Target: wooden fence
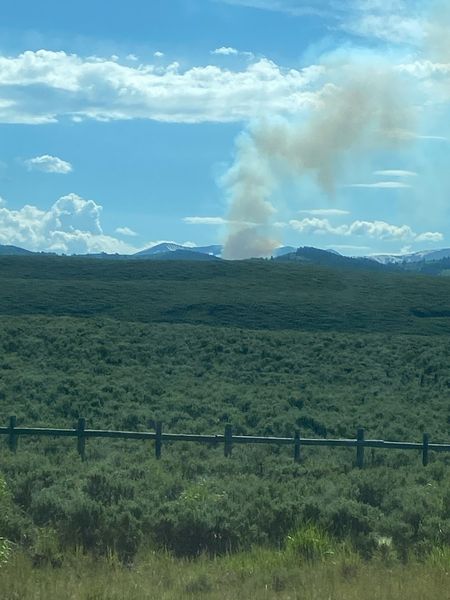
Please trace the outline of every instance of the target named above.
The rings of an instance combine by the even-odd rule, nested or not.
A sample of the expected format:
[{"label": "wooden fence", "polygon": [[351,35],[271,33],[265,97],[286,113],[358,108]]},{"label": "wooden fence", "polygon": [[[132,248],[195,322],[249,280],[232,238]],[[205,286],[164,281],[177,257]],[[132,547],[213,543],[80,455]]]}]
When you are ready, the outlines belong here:
[{"label": "wooden fence", "polygon": [[332,439],[304,438],[300,436],[300,432],[296,431],[294,437],[270,437],[239,435],[233,435],[232,425],[225,425],[224,435],[199,435],[195,434],[163,433],[162,422],[157,422],[154,432],[122,431],[86,429],[86,421],[83,417],[79,419],[77,428],[69,429],[43,428],[32,428],[18,427],[16,417],[11,416],[7,427],[0,427],[0,435],[6,435],[11,452],[17,450],[19,436],[39,436],[74,437],[77,441],[77,450],[82,460],[85,460],[86,440],[90,438],[103,438],[145,440],[154,440],[155,455],[157,459],[161,458],[163,442],[187,442],[204,443],[214,445],[223,444],[225,457],[231,456],[233,444],[268,444],[292,447],[294,462],[300,462],[302,448],[310,446],[319,447],[345,447],[356,448],[356,465],[362,469],[364,465],[364,454],[365,448],[408,450],[421,451],[423,467],[429,463],[429,451],[442,452],[450,452],[450,444],[430,443],[430,436],[425,432],[421,443],[411,442],[376,440],[366,439],[364,428],[359,428],[355,439]]}]

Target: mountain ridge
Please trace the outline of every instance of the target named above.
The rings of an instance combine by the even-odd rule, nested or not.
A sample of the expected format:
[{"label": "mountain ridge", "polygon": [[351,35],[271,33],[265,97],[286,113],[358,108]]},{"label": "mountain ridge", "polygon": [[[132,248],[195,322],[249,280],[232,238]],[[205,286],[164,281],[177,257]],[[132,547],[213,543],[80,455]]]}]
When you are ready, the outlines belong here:
[{"label": "mountain ridge", "polygon": [[[383,254],[355,257],[345,256],[332,249],[322,249],[306,246],[296,248],[292,246],[281,246],[274,251],[271,260],[282,261],[296,261],[300,263],[307,263],[338,267],[373,270],[415,271],[436,275],[447,275],[450,267],[450,247],[436,250],[424,250],[407,254]],[[188,246],[172,242],[162,242],[133,254],[112,254],[104,252],[85,254],[73,254],[72,258],[85,258],[101,260],[122,260],[203,261],[218,261],[223,260],[221,256],[223,245],[215,244],[203,246]],[[0,245],[0,256],[59,256],[53,253],[36,252],[12,245]]]}]

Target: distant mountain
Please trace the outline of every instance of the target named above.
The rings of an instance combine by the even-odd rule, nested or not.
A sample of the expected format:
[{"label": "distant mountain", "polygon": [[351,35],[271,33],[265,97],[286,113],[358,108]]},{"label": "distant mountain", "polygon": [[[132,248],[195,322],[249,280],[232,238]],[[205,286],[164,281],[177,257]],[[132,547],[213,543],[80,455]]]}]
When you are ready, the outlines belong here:
[{"label": "distant mountain", "polygon": [[169,242],[164,242],[149,248],[141,251],[133,255],[133,257],[149,257],[161,254],[180,251],[192,252],[197,253],[215,256],[220,256],[222,252],[222,245],[211,245],[207,246],[191,247]]},{"label": "distant mountain", "polygon": [[450,258],[450,248],[446,249],[423,251],[399,255],[374,255],[366,257],[367,258],[383,264],[392,264],[413,263],[434,261],[443,259]]},{"label": "distant mountain", "polygon": [[312,264],[324,265],[331,267],[346,267],[356,269],[383,270],[386,266],[374,260],[363,257],[345,257],[333,250],[322,250],[311,247],[300,247],[294,252],[282,255],[274,259],[278,261],[294,261]]},{"label": "distant mountain", "polygon": [[295,252],[296,252],[297,248],[298,247],[288,246],[283,246],[274,250],[273,255],[275,258],[288,254]]},{"label": "distant mountain", "polygon": [[126,260],[134,257],[134,256],[117,254],[117,253],[112,254],[104,252],[99,253],[79,254],[75,254],[71,255],[72,257],[83,258],[101,259],[116,260]]},{"label": "distant mountain", "polygon": [[19,255],[28,255],[37,254],[33,252],[22,248],[11,245],[1,245],[0,243],[0,255],[6,256]]},{"label": "distant mountain", "polygon": [[208,253],[194,251],[190,249],[176,249],[171,251],[161,252],[154,254],[139,256],[134,255],[132,258],[138,258],[150,260],[180,261],[221,261],[221,258],[212,254],[206,254]]}]

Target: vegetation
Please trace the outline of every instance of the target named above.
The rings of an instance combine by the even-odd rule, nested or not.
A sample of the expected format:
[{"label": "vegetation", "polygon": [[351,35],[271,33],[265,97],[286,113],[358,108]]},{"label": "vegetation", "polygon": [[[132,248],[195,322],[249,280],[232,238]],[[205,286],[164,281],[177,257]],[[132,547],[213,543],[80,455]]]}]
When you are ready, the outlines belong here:
[{"label": "vegetation", "polygon": [[[0,405],[5,425],[11,413],[25,426],[73,426],[82,415],[91,427],[146,430],[162,419],[165,431],[220,434],[229,421],[239,434],[292,435],[296,428],[309,437],[354,437],[357,426],[365,426],[368,437],[415,441],[427,430],[433,441],[448,442],[450,370],[450,280],[393,273],[371,273],[262,261],[238,263],[115,262],[41,257],[0,259]],[[148,597],[119,591],[130,585],[130,575],[118,565],[114,571],[110,560],[133,566],[137,590],[159,585],[161,598],[198,597],[292,597],[292,589],[310,590],[301,597],[353,598],[388,562],[405,598],[443,597],[443,564],[448,564],[450,541],[450,456],[431,454],[430,467],[422,468],[418,452],[367,451],[367,468],[355,471],[353,450],[304,448],[302,464],[294,464],[291,449],[252,446],[236,447],[231,458],[223,458],[223,448],[165,443],[161,461],[155,461],[152,443],[131,441],[87,440],[87,462],[80,462],[73,439],[20,439],[18,453],[1,452],[0,466],[10,490],[0,494],[0,537],[12,542],[15,553],[1,572],[8,598],[42,596],[18,595],[14,575],[21,568],[36,590],[52,590],[45,598],[59,597],[65,584],[74,598]],[[93,595],[86,593],[95,572],[104,587]],[[99,561],[95,568],[84,562],[84,551]],[[419,561],[422,566],[408,568],[407,561]],[[345,570],[355,574],[350,587]],[[318,567],[297,566],[318,560]],[[87,581],[75,578],[81,568]],[[195,563],[185,560],[204,556]]]},{"label": "vegetation", "polygon": [[266,600],[361,600],[442,600],[448,597],[448,564],[431,559],[424,563],[392,564],[376,558],[368,564],[353,554],[343,552],[326,560],[309,563],[285,552],[258,549],[251,552],[215,558],[201,557],[194,561],[175,558],[163,553],[149,554],[138,559],[132,569],[122,566],[113,556],[93,561],[80,553],[67,556],[59,569],[46,564],[36,569],[30,560],[20,554],[15,555],[8,566],[1,572],[2,600],[59,600],[64,597],[73,600],[153,600],[158,597],[164,600],[246,600],[258,598]]},{"label": "vegetation", "polygon": [[420,275],[347,269],[335,269],[309,264],[260,260],[240,262],[225,262],[120,261],[38,256],[19,257],[0,257],[0,279],[3,283],[0,298],[0,315],[47,315],[51,316],[106,317],[122,321],[148,323],[180,323],[265,330],[334,331],[420,334],[425,335],[450,333],[450,279]]}]

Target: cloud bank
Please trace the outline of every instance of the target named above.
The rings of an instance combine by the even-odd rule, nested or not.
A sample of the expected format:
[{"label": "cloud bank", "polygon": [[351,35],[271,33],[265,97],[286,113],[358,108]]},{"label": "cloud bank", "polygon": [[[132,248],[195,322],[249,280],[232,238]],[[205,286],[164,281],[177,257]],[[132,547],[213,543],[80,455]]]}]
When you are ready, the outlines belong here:
[{"label": "cloud bank", "polygon": [[203,122],[229,122],[247,120],[268,111],[274,113],[295,113],[315,102],[315,94],[310,88],[321,72],[321,67],[314,66],[303,69],[284,69],[265,58],[251,62],[243,69],[234,71],[211,65],[195,67],[182,71],[177,62],[164,67],[150,64],[121,64],[114,58],[83,57],[63,52],[41,51],[28,51],[13,57],[0,55],[0,123],[46,124],[66,117],[78,121],[85,119],[108,120],[122,120],[140,118],[166,122],[198,123]]},{"label": "cloud bank", "polygon": [[390,240],[420,242],[438,242],[443,240],[443,234],[439,232],[425,232],[419,234],[415,232],[407,225],[398,226],[382,221],[369,221],[357,220],[349,224],[345,224],[337,226],[333,226],[328,219],[310,218],[306,218],[301,220],[291,220],[289,224],[294,230],[304,234],[330,234],[338,236],[363,236],[379,240]]},{"label": "cloud bank", "polygon": [[79,254],[105,252],[112,253],[133,253],[137,249],[114,237],[104,234],[101,225],[102,206],[91,200],[86,200],[75,194],[70,194],[60,198],[47,210],[43,210],[31,205],[27,205],[17,210],[10,209],[4,206],[0,206],[0,244],[7,244],[20,246],[33,251],[41,251],[70,254],[75,253]]}]

